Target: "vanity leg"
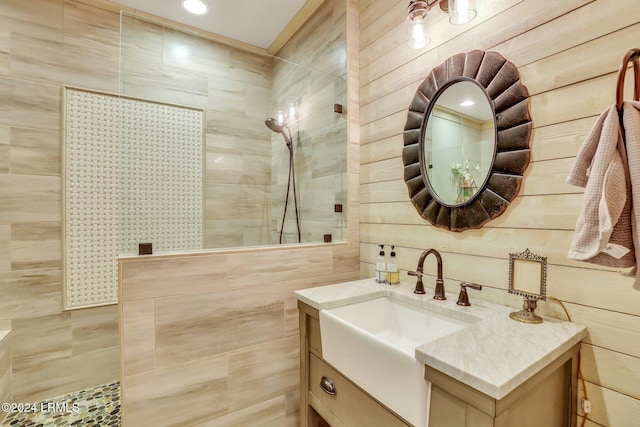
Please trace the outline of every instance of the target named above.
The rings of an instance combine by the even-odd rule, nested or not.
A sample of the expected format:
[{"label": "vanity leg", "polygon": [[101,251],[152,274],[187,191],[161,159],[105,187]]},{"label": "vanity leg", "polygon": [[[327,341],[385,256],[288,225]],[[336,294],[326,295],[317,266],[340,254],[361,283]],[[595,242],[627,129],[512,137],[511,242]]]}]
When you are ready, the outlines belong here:
[{"label": "vanity leg", "polygon": [[303,310],[299,310],[300,359],[300,427],[309,427],[314,425],[309,405],[308,393],[309,387],[308,368],[309,346],[307,334],[307,315]]}]

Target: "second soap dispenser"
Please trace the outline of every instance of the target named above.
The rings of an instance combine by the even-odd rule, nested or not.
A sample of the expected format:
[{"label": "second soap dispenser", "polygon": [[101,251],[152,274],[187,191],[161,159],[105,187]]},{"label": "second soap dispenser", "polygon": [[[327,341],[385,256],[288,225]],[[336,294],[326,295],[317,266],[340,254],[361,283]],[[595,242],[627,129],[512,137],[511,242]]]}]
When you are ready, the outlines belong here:
[{"label": "second soap dispenser", "polygon": [[396,285],[400,283],[400,276],[397,259],[396,257],[395,246],[392,245],[391,248],[390,256],[389,260],[387,264],[387,273],[388,283],[391,285]]}]

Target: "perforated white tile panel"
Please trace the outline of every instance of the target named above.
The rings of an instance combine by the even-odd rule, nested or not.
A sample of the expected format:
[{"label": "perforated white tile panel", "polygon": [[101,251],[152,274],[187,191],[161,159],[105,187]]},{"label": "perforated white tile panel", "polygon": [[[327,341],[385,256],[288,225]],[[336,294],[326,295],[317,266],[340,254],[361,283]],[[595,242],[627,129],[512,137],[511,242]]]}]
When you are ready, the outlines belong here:
[{"label": "perforated white tile panel", "polygon": [[66,309],[117,302],[117,255],[138,253],[138,243],[153,242],[154,252],[202,249],[203,233],[203,111],[83,91],[67,89],[65,127],[65,249]]}]

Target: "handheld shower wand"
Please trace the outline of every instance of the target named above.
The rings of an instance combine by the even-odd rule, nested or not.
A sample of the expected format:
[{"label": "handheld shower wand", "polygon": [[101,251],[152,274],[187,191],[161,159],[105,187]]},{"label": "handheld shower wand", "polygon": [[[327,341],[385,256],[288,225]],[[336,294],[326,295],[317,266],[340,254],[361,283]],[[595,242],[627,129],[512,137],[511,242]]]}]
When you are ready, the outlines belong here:
[{"label": "handheld shower wand", "polygon": [[289,151],[289,169],[287,189],[279,238],[279,243],[282,244],[282,239],[288,204],[290,191],[291,187],[293,187],[293,194],[296,219],[298,242],[301,243],[301,236],[298,206],[295,177],[295,171],[293,149],[291,130],[284,124],[280,124],[275,118],[267,118],[265,121],[265,125],[272,131],[276,133],[281,133]]}]

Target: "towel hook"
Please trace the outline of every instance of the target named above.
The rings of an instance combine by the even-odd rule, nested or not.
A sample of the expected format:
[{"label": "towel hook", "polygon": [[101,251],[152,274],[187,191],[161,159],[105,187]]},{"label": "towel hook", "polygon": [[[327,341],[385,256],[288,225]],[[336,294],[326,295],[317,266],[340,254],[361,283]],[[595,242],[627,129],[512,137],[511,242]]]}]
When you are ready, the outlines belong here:
[{"label": "towel hook", "polygon": [[640,99],[640,49],[635,48],[628,51],[621,64],[618,74],[616,98],[616,106],[618,110],[621,110],[624,99],[624,83],[626,71],[630,61],[633,61],[635,86],[634,89],[634,100],[639,101]]}]

